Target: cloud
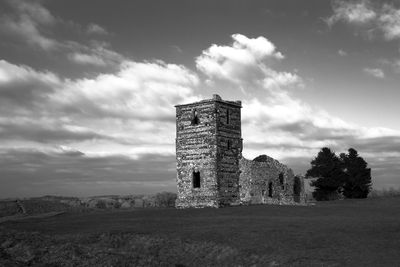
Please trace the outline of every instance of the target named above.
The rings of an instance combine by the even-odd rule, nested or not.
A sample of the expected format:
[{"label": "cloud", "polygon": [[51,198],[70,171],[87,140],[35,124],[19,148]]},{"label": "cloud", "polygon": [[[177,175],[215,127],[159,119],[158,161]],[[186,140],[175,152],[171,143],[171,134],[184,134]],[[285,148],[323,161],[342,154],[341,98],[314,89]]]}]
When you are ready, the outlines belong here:
[{"label": "cloud", "polygon": [[92,55],[80,53],[72,53],[68,55],[68,56],[70,60],[76,63],[85,65],[87,64],[91,65],[104,66],[106,65],[105,61],[100,57],[96,55]]},{"label": "cloud", "polygon": [[382,69],[376,68],[364,68],[363,71],[367,74],[374,77],[381,79],[385,78],[385,75]]},{"label": "cloud", "polygon": [[197,75],[183,66],[174,64],[167,64],[161,61],[145,62],[126,61],[120,64],[119,69],[116,73],[101,74],[92,78],[78,79],[73,80],[60,78],[52,72],[41,72],[23,65],[18,66],[3,60],[0,64],[0,136],[3,147],[25,146],[40,147],[47,147],[55,145],[73,145],[85,153],[102,153],[111,154],[126,153],[132,156],[136,156],[147,153],[159,153],[164,155],[173,153],[175,127],[174,120],[175,115],[174,105],[181,103],[191,102],[201,99],[195,95],[194,88],[200,83]]},{"label": "cloud", "polygon": [[63,45],[65,50],[72,51],[67,56],[70,61],[77,64],[82,65],[86,65],[98,67],[113,67],[117,70],[119,66],[124,60],[123,56],[116,52],[111,49],[110,45],[106,42],[101,42],[92,40],[88,46],[78,43],[70,41],[67,42]]},{"label": "cloud", "polygon": [[232,34],[233,42],[231,46],[221,46],[215,44],[203,51],[201,55],[196,58],[196,67],[207,76],[210,80],[220,80],[229,82],[237,86],[244,87],[259,87],[262,82],[262,87],[267,88],[283,87],[293,85],[300,85],[301,79],[295,74],[284,72],[279,72],[272,69],[270,65],[275,61],[284,60],[284,55],[276,49],[274,44],[264,37],[250,38],[240,34]]},{"label": "cloud", "polygon": [[380,17],[378,22],[379,26],[383,32],[384,33],[384,37],[388,40],[399,39],[400,37],[400,9],[397,9],[390,5],[386,4],[385,4],[382,9]]},{"label": "cloud", "polygon": [[355,2],[347,1],[343,1],[339,0],[333,2],[333,8],[334,14],[326,19],[327,25],[331,26],[339,21],[343,21],[349,23],[359,24],[363,24],[368,23],[374,20],[378,16],[368,0],[364,0]]},{"label": "cloud", "polygon": [[382,33],[384,38],[389,41],[400,38],[400,9],[390,4],[380,4],[376,3],[372,4],[372,2],[367,0],[355,1],[346,1],[340,0],[333,2],[333,14],[325,20],[329,26],[331,26],[340,21],[358,26],[367,31],[368,36],[378,31]]},{"label": "cloud", "polygon": [[87,33],[92,34],[106,35],[108,34],[107,30],[100,26],[100,25],[93,23],[92,23],[87,26]]},{"label": "cloud", "polygon": [[30,1],[17,0],[13,1],[8,1],[9,5],[14,9],[15,14],[3,15],[0,19],[0,29],[8,33],[9,34],[18,36],[21,38],[26,40],[30,45],[34,45],[46,50],[53,49],[58,45],[58,42],[45,36],[42,32],[40,28],[43,27],[47,28],[55,25],[57,21],[53,15],[45,8],[35,1]]},{"label": "cloud", "polygon": [[25,65],[14,65],[4,60],[0,60],[0,110],[4,112],[11,107],[14,109],[25,108],[31,108],[35,105],[40,105],[40,102],[45,100],[46,96],[51,92],[52,92],[60,85],[61,81],[57,75],[48,71],[37,71]]},{"label": "cloud", "polygon": [[[24,65],[16,65],[4,60],[0,61],[0,101],[4,100],[0,106],[0,140],[2,144],[0,161],[6,168],[2,169],[2,180],[11,185],[4,191],[11,190],[10,186],[18,186],[19,195],[30,191],[24,183],[35,189],[38,195],[45,186],[55,192],[110,193],[111,189],[120,192],[127,190],[151,190],[158,191],[162,188],[175,188],[175,161],[174,157],[175,119],[174,105],[193,102],[208,97],[203,95],[204,75],[208,81],[217,85],[222,81],[229,83],[238,95],[244,85],[247,91],[243,95],[242,124],[245,156],[252,158],[260,154],[267,154],[281,160],[294,158],[311,159],[322,146],[330,146],[341,152],[350,147],[358,149],[361,155],[377,155],[383,159],[399,154],[398,140],[400,133],[389,129],[361,127],[338,118],[321,109],[312,107],[291,94],[290,87],[301,86],[303,80],[298,75],[287,71],[278,71],[273,66],[285,58],[266,37],[250,38],[238,34],[232,36],[232,45],[211,45],[196,58],[196,65],[200,74],[182,65],[170,64],[159,60],[139,62],[124,58],[114,51],[105,43],[93,42],[88,47],[71,41],[65,43],[71,56],[75,53],[91,56],[103,55],[100,59],[112,61],[116,69],[80,79],[68,79],[46,70],[37,70]],[[34,176],[36,184],[25,182]],[[298,163],[298,169],[305,168],[303,163]],[[11,167],[21,165],[21,170]]]},{"label": "cloud", "polygon": [[55,119],[45,121],[40,118],[36,120],[18,117],[20,118],[8,119],[0,118],[0,140],[7,141],[5,140],[30,141],[47,144],[58,143],[60,142],[65,143],[73,141],[91,140],[100,139],[110,139],[110,137],[105,136],[94,131],[83,127],[78,127],[64,123],[57,122]]},{"label": "cloud", "polygon": [[130,118],[163,120],[173,116],[173,106],[178,103],[196,100],[193,96],[193,89],[199,82],[196,74],[181,65],[167,64],[161,61],[149,62],[142,62],[126,61],[120,66],[120,70],[115,74],[101,74],[92,79],[80,79],[65,83],[64,90],[61,90],[49,96],[51,100],[66,109],[88,116],[101,117],[108,116],[120,118]]},{"label": "cloud", "polygon": [[58,149],[48,150],[22,149],[0,149],[0,167],[1,171],[0,182],[0,195],[4,197],[54,195],[87,196],[92,195],[119,194],[132,194],[155,193],[161,190],[174,191],[176,187],[175,182],[175,169],[174,156],[162,156],[154,154],[145,154],[135,159],[122,155],[98,156],[88,156],[71,148],[63,147]]},{"label": "cloud", "polygon": [[[74,22],[64,20],[60,18],[55,18],[48,9],[43,6],[40,1],[15,0],[17,1],[7,1],[13,12],[9,14],[3,14],[0,18],[0,30],[9,35],[18,38],[18,42],[22,41],[32,48],[35,49],[39,48],[48,55],[50,53],[58,53],[58,55],[64,55],[71,62],[81,65],[103,67],[111,66],[115,67],[123,60],[123,56],[112,50],[108,43],[90,40],[87,42],[90,44],[79,43],[72,40],[57,40],[55,32],[64,28],[70,30],[72,24],[75,31],[81,32],[84,27]],[[91,23],[86,27],[85,31],[89,34],[96,34],[104,35],[109,33],[106,30],[97,24]]]},{"label": "cloud", "polygon": [[339,53],[337,54],[343,57],[348,55],[347,52],[341,49],[339,49],[337,53]]},{"label": "cloud", "polygon": [[[242,119],[242,133],[244,141],[243,155],[248,158],[253,158],[261,154],[267,154],[282,161],[295,169],[296,173],[304,173],[310,166],[310,161],[322,147],[328,146],[339,152],[344,152],[351,147],[356,148],[371,164],[372,169],[376,166],[376,156],[382,159],[395,156],[400,154],[398,143],[400,132],[388,129],[375,127],[363,127],[345,121],[328,113],[322,109],[313,107],[294,97],[289,89],[291,84],[299,87],[300,77],[292,73],[273,70],[273,63],[280,61],[284,55],[275,58],[272,54],[277,53],[277,48],[273,45],[261,56],[249,49],[234,38],[234,43],[230,46],[213,45],[204,51],[201,56],[196,59],[198,69],[203,72],[214,86],[218,85],[218,80],[225,80],[235,85],[237,89],[245,85],[251,93],[258,92],[255,97],[248,93],[243,100]],[[390,182],[395,174],[396,167],[394,163],[388,165],[387,175],[383,177],[381,172],[372,172],[378,176],[374,181],[377,187],[381,187]],[[367,21],[368,16],[373,17],[373,15],[360,14],[353,10],[352,15],[339,17],[360,22]],[[378,69],[372,69],[371,73],[379,77],[384,77],[383,71]],[[346,55],[345,51],[339,49],[338,54]],[[250,42],[255,39],[245,37]]]}]

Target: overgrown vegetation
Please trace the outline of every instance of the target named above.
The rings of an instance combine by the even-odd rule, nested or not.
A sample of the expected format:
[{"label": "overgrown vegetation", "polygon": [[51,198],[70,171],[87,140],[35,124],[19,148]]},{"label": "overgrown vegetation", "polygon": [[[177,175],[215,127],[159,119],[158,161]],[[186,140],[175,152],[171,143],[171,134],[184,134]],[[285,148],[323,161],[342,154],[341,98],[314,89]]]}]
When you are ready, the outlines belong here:
[{"label": "overgrown vegetation", "polygon": [[311,167],[306,174],[307,177],[319,177],[312,184],[315,188],[313,195],[316,200],[332,200],[337,199],[342,195],[346,198],[366,198],[371,189],[371,172],[370,168],[367,168],[367,163],[363,158],[359,156],[357,151],[351,147],[348,151],[348,154],[342,153],[339,158],[330,148],[324,147],[311,162]]}]

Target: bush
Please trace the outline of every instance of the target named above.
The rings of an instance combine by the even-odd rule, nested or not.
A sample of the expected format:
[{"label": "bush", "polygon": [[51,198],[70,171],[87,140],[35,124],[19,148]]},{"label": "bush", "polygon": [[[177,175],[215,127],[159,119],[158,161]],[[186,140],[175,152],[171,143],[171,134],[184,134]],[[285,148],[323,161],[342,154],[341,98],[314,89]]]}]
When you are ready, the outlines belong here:
[{"label": "bush", "polygon": [[98,200],[98,201],[95,206],[97,207],[95,208],[102,209],[106,209],[107,207],[107,205],[105,201],[103,200]]},{"label": "bush", "polygon": [[157,193],[155,197],[155,203],[157,207],[174,207],[175,205],[175,201],[177,197],[177,194],[169,192],[160,192],[162,193]]}]

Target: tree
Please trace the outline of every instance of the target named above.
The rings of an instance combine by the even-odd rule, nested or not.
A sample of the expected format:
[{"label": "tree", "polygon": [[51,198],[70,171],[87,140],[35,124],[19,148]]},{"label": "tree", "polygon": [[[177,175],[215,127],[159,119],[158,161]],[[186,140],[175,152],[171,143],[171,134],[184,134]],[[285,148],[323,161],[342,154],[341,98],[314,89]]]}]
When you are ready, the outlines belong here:
[{"label": "tree", "polygon": [[347,155],[343,153],[340,156],[344,169],[345,177],[343,185],[343,195],[347,198],[366,198],[371,189],[371,169],[367,167],[367,162],[363,158],[359,156],[357,150],[350,148]]},{"label": "tree", "polygon": [[342,186],[345,175],[343,171],[343,165],[340,159],[336,155],[330,148],[324,147],[318,154],[316,158],[311,161],[311,168],[307,171],[306,176],[309,177],[317,177],[319,178],[310,184],[316,188],[313,193],[313,197],[317,200],[328,200],[337,199],[341,191]]}]

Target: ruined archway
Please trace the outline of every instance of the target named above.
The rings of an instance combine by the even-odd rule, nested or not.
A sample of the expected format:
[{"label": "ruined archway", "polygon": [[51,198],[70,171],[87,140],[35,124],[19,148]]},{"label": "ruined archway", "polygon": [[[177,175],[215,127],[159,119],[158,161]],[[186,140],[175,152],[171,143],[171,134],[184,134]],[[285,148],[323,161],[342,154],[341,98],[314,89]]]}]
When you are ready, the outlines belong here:
[{"label": "ruined archway", "polygon": [[294,177],[293,189],[293,193],[294,201],[296,202],[300,202],[301,188],[301,181],[299,177],[297,176]]}]

